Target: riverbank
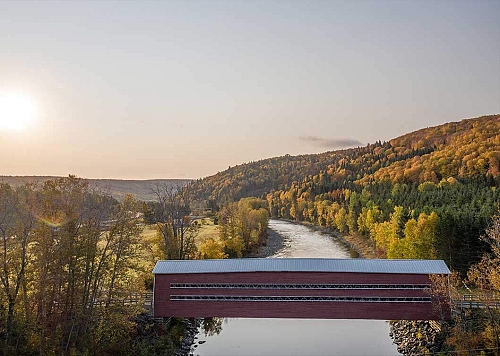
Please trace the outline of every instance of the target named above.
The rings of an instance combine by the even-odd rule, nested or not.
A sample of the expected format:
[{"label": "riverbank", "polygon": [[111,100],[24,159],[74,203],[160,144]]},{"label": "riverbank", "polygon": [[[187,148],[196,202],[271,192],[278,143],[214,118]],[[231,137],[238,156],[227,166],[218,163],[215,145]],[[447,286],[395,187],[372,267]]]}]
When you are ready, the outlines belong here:
[{"label": "riverbank", "polygon": [[266,258],[275,255],[277,252],[285,247],[283,237],[275,231],[271,229],[267,229],[267,240],[266,245],[260,247],[259,250],[249,255],[248,258]]},{"label": "riverbank", "polygon": [[196,342],[197,338],[198,340],[197,334],[199,333],[199,329],[202,323],[202,318],[190,318],[188,319],[183,319],[184,326],[186,331],[182,339],[181,344],[178,350],[175,354],[175,356],[186,356],[191,355],[198,346]]},{"label": "riverbank", "polygon": [[345,235],[337,234],[337,236],[352,248],[358,252],[361,258],[373,259],[380,258],[377,254],[376,249],[372,242],[366,238],[354,235]]}]

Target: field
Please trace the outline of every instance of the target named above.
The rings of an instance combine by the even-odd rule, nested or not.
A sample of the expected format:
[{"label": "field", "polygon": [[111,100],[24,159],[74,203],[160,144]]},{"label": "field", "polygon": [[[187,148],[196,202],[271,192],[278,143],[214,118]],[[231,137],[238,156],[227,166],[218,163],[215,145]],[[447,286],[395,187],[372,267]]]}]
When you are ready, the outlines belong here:
[{"label": "field", "polygon": [[[156,261],[156,256],[160,255],[155,249],[155,241],[157,238],[157,234],[156,225],[145,225],[141,235],[141,240],[144,245],[144,249],[142,252],[142,259],[141,264],[145,269],[149,268],[152,270]],[[195,242],[198,249],[210,238],[217,239],[219,234],[218,226],[214,224],[212,219],[208,218],[202,218],[197,220],[201,226],[199,233],[196,238]]]},{"label": "field", "polygon": [[219,234],[218,227],[217,225],[214,225],[213,220],[208,218],[203,218],[205,219],[198,219],[201,223],[201,227],[198,237],[197,235],[196,243],[198,248],[206,242],[206,240],[211,239],[209,238],[217,239]]}]

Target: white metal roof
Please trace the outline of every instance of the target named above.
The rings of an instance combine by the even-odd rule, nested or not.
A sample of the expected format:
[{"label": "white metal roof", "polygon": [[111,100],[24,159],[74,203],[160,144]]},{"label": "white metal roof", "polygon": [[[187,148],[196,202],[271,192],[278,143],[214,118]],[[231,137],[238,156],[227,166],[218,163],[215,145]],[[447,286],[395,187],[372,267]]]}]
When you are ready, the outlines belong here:
[{"label": "white metal roof", "polygon": [[246,258],[241,259],[199,260],[172,260],[158,261],[153,271],[153,274],[211,273],[248,272],[344,272],[377,273],[420,274],[451,274],[444,261],[440,260],[398,260],[376,259],[334,259],[312,258]]}]

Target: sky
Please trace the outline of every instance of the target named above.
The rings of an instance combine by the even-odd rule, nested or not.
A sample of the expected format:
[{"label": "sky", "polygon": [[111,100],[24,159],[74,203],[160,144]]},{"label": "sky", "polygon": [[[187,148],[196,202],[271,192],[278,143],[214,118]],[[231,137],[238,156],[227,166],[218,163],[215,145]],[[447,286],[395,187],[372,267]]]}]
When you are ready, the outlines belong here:
[{"label": "sky", "polygon": [[[237,0],[185,1],[14,1],[0,0],[0,175],[75,175],[87,178],[147,179],[158,178],[201,178],[238,164],[276,156],[316,153],[387,140],[418,129],[473,117],[500,113],[500,0],[448,1],[417,0],[413,1],[335,1]],[[24,119],[26,123],[17,127],[13,121]]]}]

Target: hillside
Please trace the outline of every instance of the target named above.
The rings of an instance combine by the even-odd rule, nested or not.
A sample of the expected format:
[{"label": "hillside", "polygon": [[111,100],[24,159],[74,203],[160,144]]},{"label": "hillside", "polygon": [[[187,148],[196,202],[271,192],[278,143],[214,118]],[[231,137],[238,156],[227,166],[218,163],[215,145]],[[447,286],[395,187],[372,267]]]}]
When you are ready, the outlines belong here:
[{"label": "hillside", "polygon": [[[190,180],[182,179],[164,179],[142,180],[130,180],[108,179],[87,179],[91,185],[110,192],[113,197],[119,200],[123,200],[123,197],[127,194],[131,194],[140,200],[146,201],[155,200],[156,198],[153,192],[153,188],[158,184],[171,184],[183,186],[187,184]],[[8,183],[14,187],[22,185],[26,183],[42,183],[48,180],[59,178],[52,176],[0,176],[0,182]]]},{"label": "hillside", "polygon": [[346,233],[363,236],[376,246],[380,257],[401,258],[443,258],[453,268],[463,272],[482,255],[486,248],[480,237],[499,208],[500,196],[500,115],[490,115],[419,130],[385,142],[378,142],[362,147],[313,155],[279,157],[237,166],[213,176],[192,182],[189,187],[194,199],[214,205],[248,196],[266,197],[271,216],[308,222]]},{"label": "hillside", "polygon": [[[441,178],[456,177],[469,177],[479,175],[490,175],[495,177],[499,175],[500,145],[500,116],[488,116],[479,118],[460,121],[417,131],[389,141],[395,152],[402,151],[409,153],[413,150],[429,149],[430,153],[426,155],[419,155],[396,162],[387,167],[383,167],[365,178],[361,181],[366,182],[372,179],[379,180],[389,180],[395,182],[403,182],[407,181],[416,182],[430,181],[438,183]],[[379,150],[376,154],[384,154],[384,150]]]},{"label": "hillside", "polygon": [[365,184],[372,181],[411,182],[420,182],[431,181],[438,184],[442,178],[456,177],[468,177],[480,175],[489,175],[497,177],[499,173],[500,147],[500,115],[491,115],[446,124],[419,130],[385,142],[378,142],[362,147],[322,153],[296,156],[282,156],[239,165],[214,175],[193,182],[190,187],[194,198],[201,200],[211,199],[220,202],[235,200],[248,196],[262,196],[273,190],[288,189],[293,182],[301,182],[305,179],[313,179],[315,183],[329,184],[333,188]]}]

